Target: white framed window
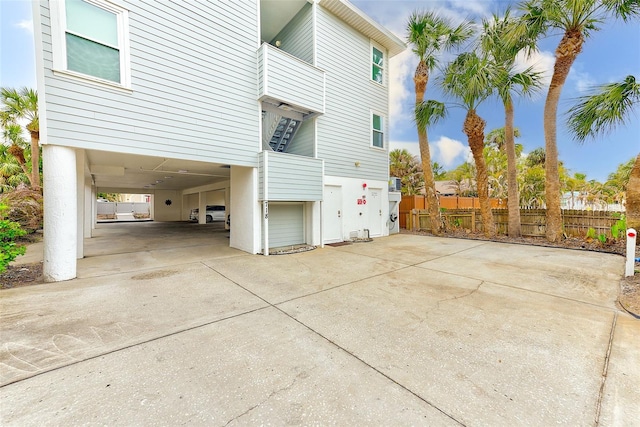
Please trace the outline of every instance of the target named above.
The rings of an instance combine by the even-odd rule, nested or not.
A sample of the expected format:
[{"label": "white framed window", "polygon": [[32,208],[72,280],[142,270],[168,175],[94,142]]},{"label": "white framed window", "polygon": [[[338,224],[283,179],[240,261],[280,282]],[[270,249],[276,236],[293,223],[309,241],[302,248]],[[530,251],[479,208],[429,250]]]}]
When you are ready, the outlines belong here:
[{"label": "white framed window", "polygon": [[130,74],[128,21],[128,11],[115,3],[105,0],[59,0],[51,2],[51,16],[54,72],[59,72],[68,75],[101,83],[127,88],[131,87]]},{"label": "white framed window", "polygon": [[372,45],[371,48],[371,79],[376,82],[380,84],[384,84],[384,55],[383,50],[377,47]]},{"label": "white framed window", "polygon": [[374,113],[372,113],[371,123],[372,127],[371,136],[371,146],[377,148],[384,148],[384,116]]}]

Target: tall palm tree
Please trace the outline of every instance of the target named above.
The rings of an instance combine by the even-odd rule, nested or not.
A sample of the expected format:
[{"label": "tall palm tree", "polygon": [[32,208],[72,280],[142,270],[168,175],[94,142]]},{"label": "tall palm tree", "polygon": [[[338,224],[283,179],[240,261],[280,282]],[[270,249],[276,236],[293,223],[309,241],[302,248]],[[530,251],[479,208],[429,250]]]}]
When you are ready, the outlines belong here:
[{"label": "tall palm tree", "polygon": [[[416,111],[423,102],[430,74],[437,67],[439,56],[444,52],[452,50],[471,37],[473,33],[471,26],[468,22],[455,26],[445,19],[432,12],[414,11],[409,19],[407,26],[407,38],[419,60],[413,79],[415,87],[415,99]],[[439,207],[436,192],[428,140],[427,127],[418,128],[418,137],[425,184],[425,190],[432,231],[435,235],[440,233],[441,225],[439,217]]]},{"label": "tall palm tree", "polygon": [[485,57],[478,56],[474,51],[461,54],[445,68],[442,82],[443,90],[449,95],[459,100],[467,112],[462,131],[467,135],[468,141],[476,166],[476,182],[483,224],[483,231],[486,236],[493,236],[497,234],[490,205],[487,168],[483,154],[484,146],[484,131],[486,122],[477,114],[476,110],[479,105],[491,95],[492,89],[492,81],[490,61]]},{"label": "tall palm tree", "polygon": [[523,23],[512,18],[509,7],[502,18],[496,15],[490,20],[483,20],[483,31],[480,39],[481,49],[492,58],[493,85],[503,104],[505,112],[504,145],[507,159],[508,223],[508,236],[521,237],[520,209],[517,176],[514,119],[513,95],[529,96],[541,88],[542,76],[540,72],[534,72],[532,66],[523,71],[516,71],[516,57],[523,50],[528,52],[534,49],[535,44],[531,39],[524,37],[514,39],[509,36],[516,26]]},{"label": "tall palm tree", "polygon": [[[621,82],[604,85],[595,93],[580,98],[577,104],[569,110],[568,125],[577,140],[582,141],[604,135],[612,131],[617,126],[626,122],[630,117],[634,108],[640,107],[640,85],[633,76],[629,75]],[[640,229],[640,152],[630,173],[626,189],[626,201],[627,223],[630,227]]]},{"label": "tall palm tree", "polygon": [[546,236],[549,241],[557,241],[562,234],[561,199],[556,136],[557,120],[557,109],[562,89],[569,73],[572,65],[582,49],[585,41],[607,18],[614,17],[626,20],[640,15],[640,2],[636,0],[527,0],[522,6],[524,13],[522,18],[525,25],[513,32],[512,37],[517,38],[522,36],[523,32],[528,36],[542,36],[554,31],[559,31],[563,36],[556,49],[554,69],[544,108],[544,134],[547,160],[545,164],[547,217],[546,222]]},{"label": "tall palm tree", "polygon": [[39,129],[38,100],[37,91],[24,87],[19,90],[3,87],[0,91],[0,95],[3,105],[3,112],[9,116],[14,123],[21,119],[28,121],[25,127],[30,134],[31,138],[31,172],[30,179],[32,189],[40,191],[40,172]]}]

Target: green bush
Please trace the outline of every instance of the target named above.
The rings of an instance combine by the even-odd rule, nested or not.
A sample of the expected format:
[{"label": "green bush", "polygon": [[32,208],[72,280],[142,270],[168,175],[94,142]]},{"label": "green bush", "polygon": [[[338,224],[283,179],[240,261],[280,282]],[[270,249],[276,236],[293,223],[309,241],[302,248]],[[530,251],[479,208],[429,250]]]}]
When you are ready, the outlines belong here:
[{"label": "green bush", "polygon": [[19,223],[7,219],[6,212],[9,208],[5,205],[0,205],[0,273],[5,271],[8,264],[18,256],[24,254],[26,250],[25,246],[16,244],[15,240],[20,237],[25,235],[26,231],[22,229]]}]

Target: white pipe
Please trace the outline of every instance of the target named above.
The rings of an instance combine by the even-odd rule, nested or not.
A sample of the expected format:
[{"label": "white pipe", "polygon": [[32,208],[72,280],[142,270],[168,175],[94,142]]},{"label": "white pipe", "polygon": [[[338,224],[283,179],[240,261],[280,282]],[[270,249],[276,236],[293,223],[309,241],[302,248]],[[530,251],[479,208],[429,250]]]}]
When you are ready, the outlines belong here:
[{"label": "white pipe", "polygon": [[635,257],[635,252],[637,233],[635,229],[631,228],[626,231],[627,239],[626,256],[625,277],[629,277],[634,275]]}]

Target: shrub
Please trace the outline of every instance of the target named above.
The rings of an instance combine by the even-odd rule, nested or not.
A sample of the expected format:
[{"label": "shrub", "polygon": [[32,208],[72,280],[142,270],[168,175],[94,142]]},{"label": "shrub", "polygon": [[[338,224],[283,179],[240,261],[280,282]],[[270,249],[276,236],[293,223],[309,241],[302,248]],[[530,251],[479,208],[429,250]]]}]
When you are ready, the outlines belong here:
[{"label": "shrub", "polygon": [[42,228],[43,216],[43,201],[41,193],[33,190],[24,185],[20,185],[14,190],[0,195],[0,203],[8,206],[8,210],[4,215],[8,220],[19,223],[24,230],[31,232]]},{"label": "shrub", "polygon": [[16,244],[14,240],[26,234],[26,231],[22,229],[19,223],[7,219],[6,212],[9,208],[5,205],[0,205],[0,273],[5,271],[8,264],[18,256],[24,254],[26,250],[25,246]]}]

